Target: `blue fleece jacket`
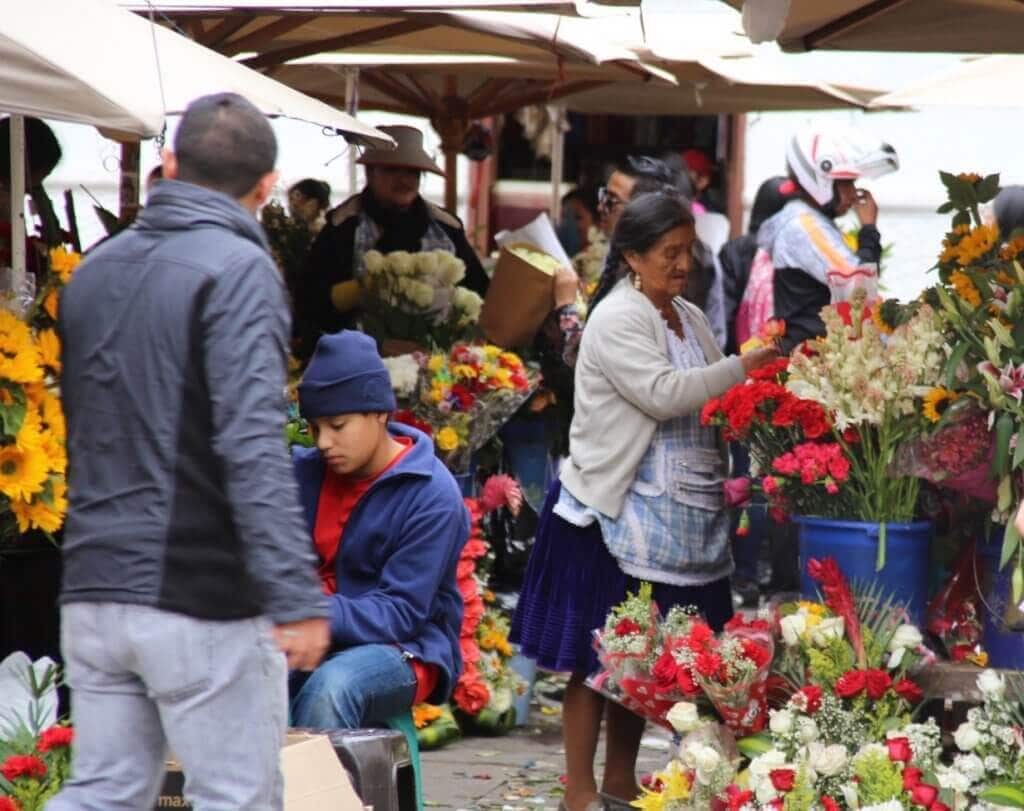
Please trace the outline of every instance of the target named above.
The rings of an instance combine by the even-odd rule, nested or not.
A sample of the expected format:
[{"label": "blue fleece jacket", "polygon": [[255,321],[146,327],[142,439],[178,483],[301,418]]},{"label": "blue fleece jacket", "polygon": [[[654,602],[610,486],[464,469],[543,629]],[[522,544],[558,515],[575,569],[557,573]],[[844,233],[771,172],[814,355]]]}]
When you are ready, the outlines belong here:
[{"label": "blue fleece jacket", "polygon": [[[461,552],[470,534],[469,516],[453,477],[435,455],[432,439],[407,425],[389,424],[392,435],[411,437],[415,444],[397,465],[376,480],[357,505],[343,531],[336,561],[337,593],[329,598],[332,645],[338,649],[364,644],[396,644],[416,658],[439,667],[439,683],[428,701],[439,704],[447,700],[462,667],[459,640],[464,605],[456,584],[456,569]],[[323,459],[315,448],[296,448],[292,455],[301,498],[312,537],[325,470]]]}]

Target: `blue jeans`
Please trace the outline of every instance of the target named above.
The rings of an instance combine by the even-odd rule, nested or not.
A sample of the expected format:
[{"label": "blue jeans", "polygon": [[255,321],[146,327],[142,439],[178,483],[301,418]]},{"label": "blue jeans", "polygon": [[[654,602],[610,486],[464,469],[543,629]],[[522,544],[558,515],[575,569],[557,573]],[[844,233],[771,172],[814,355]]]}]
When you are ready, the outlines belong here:
[{"label": "blue jeans", "polygon": [[292,725],[316,729],[346,728],[350,729],[384,725],[388,719],[410,711],[416,694],[417,682],[409,661],[396,645],[369,644],[354,647],[331,654],[311,673],[292,672],[290,680]]},{"label": "blue jeans", "polygon": [[281,811],[284,796],[278,757],[287,721],[287,668],[285,658],[270,636],[270,621],[262,618],[232,621],[206,621],[145,606],[115,603],[71,603],[62,607],[62,646],[68,683],[72,689],[72,717],[75,727],[71,772],[60,793],[47,803],[46,811],[136,811],[154,808],[169,749],[181,764],[185,777],[185,795],[195,809],[205,811]]}]

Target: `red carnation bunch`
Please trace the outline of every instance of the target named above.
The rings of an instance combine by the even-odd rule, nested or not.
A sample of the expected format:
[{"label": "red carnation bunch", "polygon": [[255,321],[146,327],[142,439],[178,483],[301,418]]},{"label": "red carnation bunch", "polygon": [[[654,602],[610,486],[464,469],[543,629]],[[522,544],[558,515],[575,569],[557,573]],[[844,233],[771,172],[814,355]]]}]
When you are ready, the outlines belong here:
[{"label": "red carnation bunch", "polygon": [[457,570],[457,586],[463,599],[463,622],[460,631],[460,646],[464,667],[453,693],[453,698],[457,707],[468,715],[477,715],[490,701],[490,691],[479,670],[480,652],[476,639],[476,633],[485,611],[484,601],[475,573],[477,561],[486,555],[489,548],[480,531],[481,511],[476,499],[466,499],[465,503],[471,517],[471,537],[463,548]]}]

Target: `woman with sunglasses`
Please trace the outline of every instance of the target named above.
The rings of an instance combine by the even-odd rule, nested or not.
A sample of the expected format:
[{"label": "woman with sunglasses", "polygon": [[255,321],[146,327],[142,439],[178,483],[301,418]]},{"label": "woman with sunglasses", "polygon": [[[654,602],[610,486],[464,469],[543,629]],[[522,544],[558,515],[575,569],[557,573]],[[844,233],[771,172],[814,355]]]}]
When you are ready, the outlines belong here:
[{"label": "woman with sunglasses", "polygon": [[[699,414],[705,403],[743,380],[748,372],[778,357],[772,348],[723,359],[702,311],[682,299],[696,240],[693,216],[686,202],[674,192],[662,191],[639,195],[623,208],[612,237],[609,262],[617,283],[590,313],[576,365],[576,395],[568,458],[544,505],[511,636],[541,668],[571,673],[563,708],[567,779],[564,810],[593,811],[608,807],[624,807],[639,794],[634,767],[645,721],[587,688],[584,680],[598,669],[591,631],[603,625],[608,611],[644,580],[654,583],[654,597],[663,613],[674,605],[695,605],[717,629],[733,615],[729,577],[733,567],[723,489],[727,460],[717,431],[700,425]],[[606,765],[599,795],[593,765],[602,717],[608,721]]]}]

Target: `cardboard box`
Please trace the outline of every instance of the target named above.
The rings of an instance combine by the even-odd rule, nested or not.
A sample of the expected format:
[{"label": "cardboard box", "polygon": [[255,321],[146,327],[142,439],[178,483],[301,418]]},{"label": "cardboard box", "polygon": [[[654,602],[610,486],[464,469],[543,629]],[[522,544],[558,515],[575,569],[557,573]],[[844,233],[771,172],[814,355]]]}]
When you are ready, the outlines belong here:
[{"label": "cardboard box", "polygon": [[529,346],[546,318],[554,307],[553,274],[536,267],[509,250],[520,246],[532,251],[538,250],[534,245],[520,243],[505,245],[500,252],[480,316],[479,325],[488,341],[507,349],[516,349]]},{"label": "cardboard box", "polygon": [[[357,795],[327,736],[293,733],[288,735],[281,751],[281,767],[284,777],[284,811],[364,811],[363,803]],[[155,807],[156,811],[168,809],[192,809],[183,796],[184,777],[179,764],[172,759],[168,763],[164,784]]]}]

